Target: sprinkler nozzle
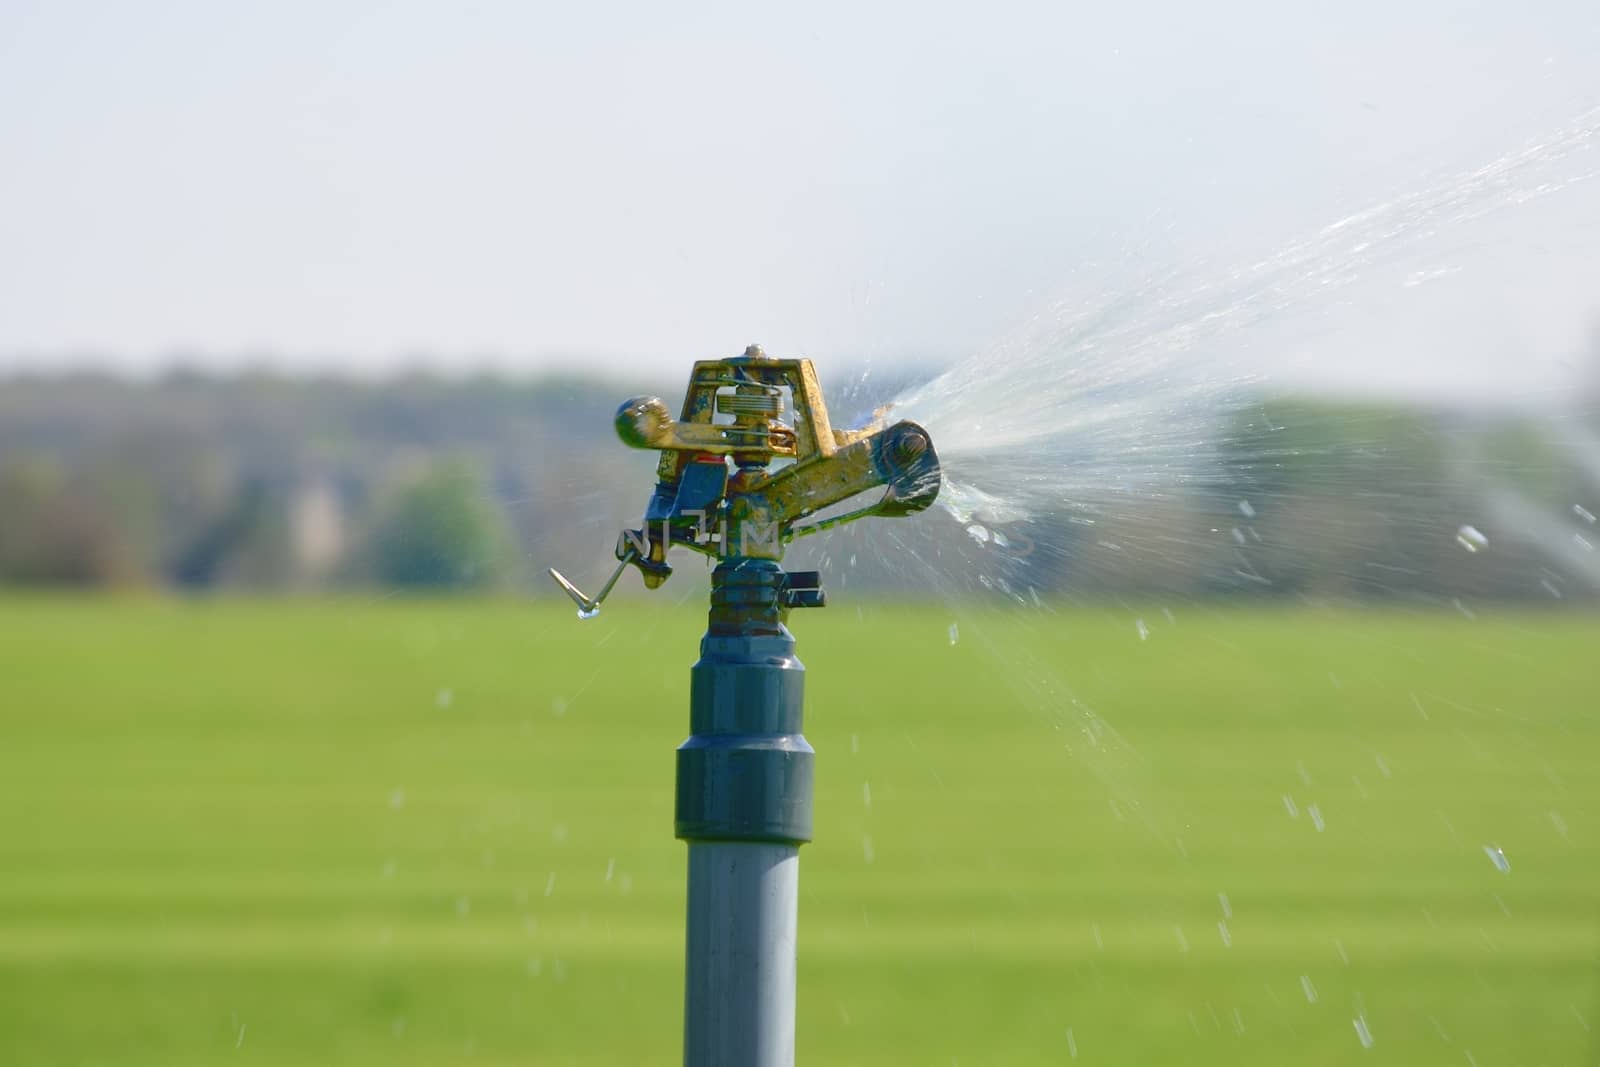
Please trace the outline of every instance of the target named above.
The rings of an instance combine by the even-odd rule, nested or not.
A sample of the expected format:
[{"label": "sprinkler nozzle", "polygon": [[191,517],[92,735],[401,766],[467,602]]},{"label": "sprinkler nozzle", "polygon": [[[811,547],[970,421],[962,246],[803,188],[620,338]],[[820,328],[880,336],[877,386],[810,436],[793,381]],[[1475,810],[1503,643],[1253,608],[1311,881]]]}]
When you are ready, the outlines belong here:
[{"label": "sprinkler nozzle", "polygon": [[896,445],[896,456],[904,462],[910,462],[922,455],[929,445],[926,435],[918,431],[910,431],[903,435]]}]

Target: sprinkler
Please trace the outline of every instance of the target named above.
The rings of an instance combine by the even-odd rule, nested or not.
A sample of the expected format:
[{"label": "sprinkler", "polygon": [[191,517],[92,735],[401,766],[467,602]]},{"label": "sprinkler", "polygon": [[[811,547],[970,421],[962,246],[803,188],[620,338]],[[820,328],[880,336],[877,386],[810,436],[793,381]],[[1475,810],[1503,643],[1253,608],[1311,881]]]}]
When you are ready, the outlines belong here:
[{"label": "sprinkler", "polygon": [[[630,563],[653,590],[672,574],[667,553],[675,545],[713,557],[709,625],[691,673],[690,736],[677,750],[675,835],[689,843],[684,1058],[687,1067],[787,1067],[793,1063],[797,911],[798,847],[812,839],[812,749],[802,735],[803,669],[786,623],[790,609],[825,606],[819,572],[785,572],[779,563],[792,539],[865,517],[909,515],[931,506],[941,486],[939,460],[926,431],[913,421],[888,422],[882,408],[863,430],[834,430],[811,361],[772,359],[751,345],[741,357],[695,363],[680,417],[675,421],[659,397],[632,398],[618,409],[615,428],[626,445],[660,452],[657,481],[639,529],[622,531],[615,546],[617,567],[592,599],[553,568],[549,574],[576,603],[580,618],[593,617]],[[883,486],[876,502],[820,518],[820,512]]]}]

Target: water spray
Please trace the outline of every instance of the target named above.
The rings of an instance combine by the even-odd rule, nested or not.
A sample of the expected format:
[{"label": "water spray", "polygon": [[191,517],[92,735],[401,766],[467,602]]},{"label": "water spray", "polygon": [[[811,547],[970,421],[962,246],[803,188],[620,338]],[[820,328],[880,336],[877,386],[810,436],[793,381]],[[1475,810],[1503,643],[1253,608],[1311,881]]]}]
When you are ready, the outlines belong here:
[{"label": "water spray", "polygon": [[[940,464],[928,433],[914,421],[889,422],[883,409],[862,430],[833,429],[811,361],[772,359],[752,345],[738,358],[695,363],[680,418],[674,420],[659,397],[632,398],[618,409],[615,429],[628,446],[659,451],[658,479],[639,530],[623,530],[615,546],[616,566],[596,596],[589,597],[553,568],[549,574],[576,603],[581,618],[593,617],[628,566],[637,567],[647,588],[657,588],[670,577],[669,549],[680,546],[714,558],[708,628],[691,673],[690,736],[677,750],[675,833],[689,845],[686,956],[684,1063],[693,1067],[788,1067],[793,1064],[799,846],[812,837],[813,750],[802,735],[803,669],[786,623],[790,609],[825,606],[819,572],[784,572],[783,550],[794,538],[870,516],[900,517],[929,508],[941,490]],[[883,486],[884,492],[874,503],[822,517],[823,511]]]}]

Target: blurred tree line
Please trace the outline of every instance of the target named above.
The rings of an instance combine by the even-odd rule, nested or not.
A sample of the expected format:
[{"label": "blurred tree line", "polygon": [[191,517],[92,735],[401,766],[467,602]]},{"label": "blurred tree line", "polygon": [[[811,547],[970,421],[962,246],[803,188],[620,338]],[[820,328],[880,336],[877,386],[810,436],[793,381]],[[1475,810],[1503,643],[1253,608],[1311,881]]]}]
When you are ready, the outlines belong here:
[{"label": "blurred tree line", "polygon": [[16,585],[147,585],[305,589],[358,585],[428,588],[492,588],[518,581],[531,548],[573,541],[570,509],[602,485],[639,479],[617,447],[597,448],[617,403],[617,389],[599,383],[554,379],[532,383],[495,380],[447,381],[421,376],[384,383],[176,373],[141,382],[91,374],[14,378],[0,383],[0,582]]},{"label": "blurred tree line", "polygon": [[[604,568],[617,529],[635,523],[653,477],[654,456],[621,448],[610,430],[615,405],[635,388],[579,378],[461,380],[419,376],[380,382],[175,373],[140,382],[89,373],[0,379],[0,584],[309,590],[369,586],[421,589],[539,589],[543,565]],[[1600,430],[1593,417],[1455,411],[1264,397],[1237,413],[1221,435],[1205,481],[1170,493],[1089,501],[992,529],[937,519],[920,530],[923,557],[949,559],[948,584],[1001,595],[1137,596],[1165,594],[1347,597],[1448,602],[1487,597],[1556,601],[1591,598],[1600,586]],[[929,583],[870,530],[858,526],[796,548],[796,565],[848,557],[836,584],[917,592]],[[682,383],[664,382],[657,391],[675,398]]]}]

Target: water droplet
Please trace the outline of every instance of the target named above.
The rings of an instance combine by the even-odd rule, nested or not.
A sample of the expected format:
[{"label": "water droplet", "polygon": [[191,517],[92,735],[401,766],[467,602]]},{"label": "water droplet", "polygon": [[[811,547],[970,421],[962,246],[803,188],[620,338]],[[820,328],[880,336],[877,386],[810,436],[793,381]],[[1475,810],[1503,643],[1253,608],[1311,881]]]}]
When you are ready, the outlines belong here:
[{"label": "water droplet", "polygon": [[959,640],[959,631],[958,626],[955,622],[951,622],[948,628],[948,637],[949,643],[952,647],[957,644]]},{"label": "water droplet", "polygon": [[1380,772],[1385,779],[1390,779],[1392,776],[1390,768],[1381,754],[1375,755],[1375,762]]},{"label": "water droplet", "polygon": [[556,883],[556,872],[551,872],[548,877],[544,892],[546,898],[552,896]]},{"label": "water droplet", "polygon": [[1189,943],[1181,927],[1176,925],[1172,928],[1176,938],[1181,952],[1187,954],[1190,950]]},{"label": "water droplet", "polygon": [[460,916],[465,916],[471,913],[471,904],[470,897],[466,896],[461,896],[456,900],[455,907],[456,913]]},{"label": "water droplet", "polygon": [[1248,500],[1242,500],[1238,502],[1238,510],[1247,518],[1254,518],[1257,512]]},{"label": "water droplet", "polygon": [[851,753],[854,755],[859,753],[859,736],[856,734],[851,734]]},{"label": "water droplet", "polygon": [[1218,893],[1219,902],[1225,919],[1231,919],[1233,915],[1229,899],[1226,893]]},{"label": "water droplet", "polygon": [[869,836],[863,836],[862,844],[863,848],[863,854],[865,863],[870,864],[874,863],[875,855],[872,840]]},{"label": "water droplet", "polygon": [[1323,832],[1325,828],[1325,824],[1318,805],[1313,804],[1308,807],[1307,812],[1312,821],[1317,832]]},{"label": "water droplet", "polygon": [[1222,943],[1225,948],[1231,948],[1232,942],[1231,933],[1225,921],[1219,921],[1217,925],[1219,933]]},{"label": "water droplet", "polygon": [[1067,1046],[1070,1058],[1076,1059],[1078,1055],[1077,1047],[1074,1036],[1073,1028],[1069,1027],[1066,1030],[1066,1038]]},{"label": "water droplet", "polygon": [[1149,636],[1149,630],[1143,619],[1140,618],[1135,620],[1136,631],[1141,641],[1147,640]]},{"label": "water droplet", "polygon": [[1341,940],[1334,938],[1333,943],[1337,955],[1342,963],[1348,966],[1350,961],[1347,951]]},{"label": "water droplet", "polygon": [[392,857],[387,859],[382,870],[382,876],[385,880],[392,879],[398,871],[398,865],[396,860]]},{"label": "water droplet", "polygon": [[453,703],[454,694],[452,689],[446,688],[442,688],[437,691],[435,698],[436,707],[442,710],[450,708]]},{"label": "water droplet", "polygon": [[1487,537],[1472,525],[1464,525],[1459,528],[1456,537],[1457,542],[1470,553],[1476,553],[1487,548],[1489,543]]},{"label": "water droplet", "polygon": [[576,613],[579,620],[584,620],[593,619],[599,615],[601,610],[600,605],[596,605],[588,609],[579,608]]},{"label": "water droplet", "polygon": [[1097,948],[1103,952],[1104,946],[1102,933],[1100,925],[1097,923],[1092,925],[1091,930],[1093,939]]},{"label": "water droplet", "polygon": [[862,791],[863,801],[864,807],[870,809],[872,806],[872,799],[870,783],[863,782]]},{"label": "water droplet", "polygon": [[990,531],[985,527],[980,524],[973,524],[966,527],[966,531],[970,537],[980,544],[986,544],[990,539]]},{"label": "water droplet", "polygon": [[1580,534],[1573,534],[1574,543],[1583,550],[1589,552],[1593,552],[1595,548],[1594,544]]},{"label": "water droplet", "polygon": [[1302,761],[1297,761],[1295,766],[1297,774],[1304,784],[1308,786],[1313,784],[1312,779],[1307,769]]},{"label": "water droplet", "polygon": [[1373,1048],[1374,1040],[1364,1016],[1359,1014],[1352,1022],[1362,1048]]},{"label": "water droplet", "polygon": [[554,842],[558,844],[564,843],[567,839],[568,835],[568,829],[565,824],[557,824],[552,827],[551,835]]},{"label": "water droplet", "polygon": [[555,697],[551,703],[551,714],[555,717],[561,717],[565,715],[568,709],[568,701],[563,697]]},{"label": "water droplet", "polygon": [[1282,796],[1283,804],[1288,814],[1292,818],[1298,818],[1299,811],[1291,795],[1286,794]]},{"label": "water droplet", "polygon": [[613,880],[615,869],[615,858],[609,858],[604,877],[604,882],[609,883]]},{"label": "water droplet", "polygon": [[529,976],[537,978],[542,974],[543,968],[543,962],[542,957],[535,957],[529,959],[527,963],[527,969]]},{"label": "water droplet", "polygon": [[1574,504],[1572,508],[1574,514],[1585,521],[1594,525],[1597,521],[1596,515],[1581,505]]},{"label": "water droplet", "polygon": [[405,794],[404,790],[400,788],[396,788],[391,793],[389,797],[389,806],[393,809],[397,810],[403,808],[405,803]]},{"label": "water droplet", "polygon": [[1307,1002],[1313,1004],[1317,1002],[1318,996],[1314,986],[1308,975],[1302,975],[1300,978],[1301,987]]},{"label": "water droplet", "polygon": [[1509,873],[1511,869],[1510,861],[1499,846],[1485,844],[1482,849],[1497,869],[1503,873]]}]

